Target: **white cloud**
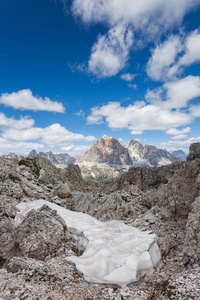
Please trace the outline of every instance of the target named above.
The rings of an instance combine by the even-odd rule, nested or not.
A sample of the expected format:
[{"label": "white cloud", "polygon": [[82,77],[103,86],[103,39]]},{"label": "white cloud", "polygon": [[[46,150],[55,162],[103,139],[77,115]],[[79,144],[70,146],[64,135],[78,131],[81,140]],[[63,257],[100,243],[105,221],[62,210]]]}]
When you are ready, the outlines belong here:
[{"label": "white cloud", "polygon": [[137,85],[135,84],[128,84],[128,88],[129,87],[135,90],[137,89]]},{"label": "white cloud", "polygon": [[169,140],[169,141],[165,143],[161,143],[154,145],[157,147],[161,149],[165,149],[169,151],[182,150],[186,152],[187,154],[189,146],[193,143],[195,143],[200,142],[200,135],[199,137],[187,138],[179,140]]},{"label": "white cloud", "polygon": [[44,148],[44,145],[38,143],[34,143],[30,142],[31,143],[23,142],[16,142],[10,141],[6,139],[2,138],[0,138],[0,151],[4,151],[9,152],[7,151],[21,150],[25,150],[23,149],[29,150],[36,149],[40,149]]},{"label": "white cloud", "polygon": [[133,40],[133,36],[132,31],[125,26],[125,25],[120,23],[111,29],[110,30],[107,35],[99,36],[97,41],[92,48],[92,52],[89,60],[88,67],[89,72],[94,74],[99,78],[103,78],[113,76],[117,74],[121,69],[123,69],[128,59],[130,47],[132,46]]},{"label": "white cloud", "polygon": [[71,144],[67,146],[61,148],[62,151],[69,153],[74,156],[83,155],[90,147],[90,145],[86,145],[76,146],[73,144]]},{"label": "white cloud", "polygon": [[13,141],[20,141],[37,140],[41,139],[42,143],[45,144],[50,147],[64,146],[67,142],[72,141],[83,141],[90,142],[95,140],[95,137],[91,136],[85,136],[81,134],[72,133],[65,128],[63,127],[59,124],[54,124],[50,126],[45,128],[40,128],[34,127],[22,130],[16,129],[9,129],[5,130],[2,134],[2,137],[8,140]]},{"label": "white cloud", "polygon": [[200,105],[194,105],[190,106],[190,101],[200,96],[200,77],[196,76],[187,76],[185,78],[171,82],[166,83],[161,87],[147,92],[146,97],[147,103],[143,101],[133,102],[135,103],[128,106],[123,106],[118,102],[110,102],[101,106],[91,108],[91,112],[87,119],[87,124],[100,124],[106,122],[109,128],[114,130],[118,129],[127,129],[131,131],[131,134],[141,134],[146,130],[157,130],[166,131],[167,135],[176,136],[172,139],[183,140],[191,133],[191,128],[187,127],[180,130],[176,128],[184,126],[192,123],[196,117],[200,117]]},{"label": "white cloud", "polygon": [[179,62],[179,66],[188,66],[196,62],[200,62],[200,35],[199,30],[195,30],[186,38],[185,43],[185,54],[180,58]]},{"label": "white cloud", "polygon": [[189,102],[193,99],[200,96],[200,77],[198,76],[192,76],[190,75],[181,79],[165,83],[162,87],[157,88],[153,90],[148,90],[146,95],[145,98],[149,103],[159,106],[166,109],[173,109],[173,108],[177,109],[186,108],[189,106]]},{"label": "white cloud", "polygon": [[190,109],[190,114],[195,118],[200,118],[200,105],[191,105],[189,111]]},{"label": "white cloud", "polygon": [[191,133],[191,128],[189,127],[185,127],[187,128],[184,128],[180,130],[179,130],[176,128],[171,128],[166,131],[166,134],[170,136],[174,136],[187,135]]},{"label": "white cloud", "polygon": [[193,120],[191,116],[186,113],[175,110],[171,110],[167,108],[163,108],[160,106],[149,104],[148,105],[143,102],[138,102],[133,104],[126,107],[121,106],[120,102],[109,102],[109,103],[100,107],[95,107],[91,109],[91,115],[87,118],[88,124],[99,124],[105,121],[107,122],[109,128],[114,129],[126,129],[130,130],[132,134],[141,134],[145,130],[163,130],[165,131],[171,128],[188,125]]},{"label": "white cloud", "polygon": [[[142,44],[142,40],[151,41],[158,37],[164,32],[171,29],[175,26],[180,25],[185,14],[190,10],[196,7],[200,2],[200,0],[170,0],[166,1],[162,0],[106,0],[73,0],[72,11],[75,17],[79,17],[81,21],[88,24],[99,23],[107,24],[110,29],[107,35],[100,36],[93,47],[89,62],[89,71],[98,77],[107,77],[116,75],[126,64],[133,41],[132,35],[136,32],[139,39],[136,44]],[[123,29],[121,29],[121,33],[117,32],[122,25],[123,23]],[[129,43],[127,40],[127,35],[129,35]]]},{"label": "white cloud", "polygon": [[20,120],[17,120],[13,118],[7,118],[4,113],[0,113],[0,128],[15,128],[22,129],[32,127],[34,124],[34,120],[29,118],[30,117],[21,117]]},{"label": "white cloud", "polygon": [[139,0],[141,1],[133,0],[74,0],[73,3],[72,10],[74,15],[81,18],[82,21],[86,23],[106,23],[112,26],[121,21],[132,24],[136,29],[141,28],[144,30],[150,25],[154,27],[158,26],[164,28],[168,28],[173,25],[181,22],[184,16],[188,11],[194,7],[199,4],[200,0],[190,0],[192,1],[184,0],[170,0],[166,1],[160,0]]},{"label": "white cloud", "polygon": [[0,99],[0,104],[2,104],[6,106],[10,106],[14,108],[14,109],[27,110],[44,111],[55,112],[64,113],[65,110],[62,104],[63,103],[55,102],[57,101],[52,101],[48,98],[46,96],[43,100],[41,97],[37,96],[33,96],[32,91],[29,89],[17,91],[10,94],[6,93],[1,94]]},{"label": "white cloud", "polygon": [[194,63],[200,62],[200,34],[198,29],[188,34],[184,39],[179,36],[171,36],[165,41],[156,47],[152,52],[152,54],[147,64],[147,73],[150,78],[156,81],[166,81],[171,80],[175,78],[183,71],[184,67],[189,66]]},{"label": "white cloud", "polygon": [[147,67],[147,73],[150,78],[156,81],[164,81],[168,79],[173,77],[177,72],[177,70],[174,66],[172,69],[172,65],[174,65],[178,52],[179,54],[182,50],[182,46],[181,42],[180,37],[176,36],[171,36],[170,38],[163,43],[159,45],[153,50],[152,55],[148,62]]},{"label": "white cloud", "polygon": [[138,74],[125,73],[123,74],[122,74],[120,78],[125,81],[128,81],[129,82],[133,80],[137,75]]},{"label": "white cloud", "polygon": [[120,143],[124,143],[125,141],[124,142],[123,138],[119,138],[118,140]]},{"label": "white cloud", "polygon": [[84,110],[81,110],[78,112],[74,114],[76,115],[83,118],[85,117],[85,112],[82,111]]},{"label": "white cloud", "polygon": [[198,76],[188,76],[184,78],[173,82],[169,82],[164,84],[164,87],[167,91],[167,100],[165,104],[167,106],[170,108],[182,108],[186,107],[189,101],[195,98],[200,96],[200,77]]}]

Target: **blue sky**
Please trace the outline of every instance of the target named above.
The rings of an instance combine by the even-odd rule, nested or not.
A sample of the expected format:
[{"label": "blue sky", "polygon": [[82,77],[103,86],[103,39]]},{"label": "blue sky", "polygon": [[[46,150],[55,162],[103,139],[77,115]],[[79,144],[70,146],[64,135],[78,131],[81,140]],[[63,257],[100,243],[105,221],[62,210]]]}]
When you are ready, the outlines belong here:
[{"label": "blue sky", "polygon": [[33,149],[40,151],[66,152],[74,156],[82,154],[91,145],[104,134],[112,136],[122,142],[137,138],[142,144],[152,144],[170,151],[182,148],[186,153],[191,142],[200,142],[200,17],[200,0],[140,0],[28,0],[0,0],[0,154],[12,152],[26,153]]}]

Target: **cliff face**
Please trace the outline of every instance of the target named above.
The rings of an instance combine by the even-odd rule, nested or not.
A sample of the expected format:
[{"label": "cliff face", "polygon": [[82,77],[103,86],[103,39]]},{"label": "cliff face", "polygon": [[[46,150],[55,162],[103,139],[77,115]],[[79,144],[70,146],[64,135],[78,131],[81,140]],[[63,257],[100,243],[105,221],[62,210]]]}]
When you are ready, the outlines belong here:
[{"label": "cliff face", "polygon": [[128,150],[128,151],[133,161],[137,161],[139,162],[143,161],[147,163],[151,166],[157,166],[166,165],[176,161],[180,161],[184,160],[179,157],[172,154],[165,150],[156,148],[155,146],[149,145],[143,145],[137,141],[133,140],[129,141],[131,142],[127,142],[122,145]]},{"label": "cliff face", "polygon": [[176,156],[171,154],[167,150],[158,149],[154,146],[148,145],[143,146],[142,144],[135,140],[132,140],[121,145],[117,140],[111,137],[107,136],[103,136],[92,146],[89,149],[83,157],[77,157],[76,162],[80,167],[83,175],[86,178],[90,176],[94,178],[102,178],[117,177],[127,170],[132,166],[157,166],[166,165],[176,161],[182,161],[182,158]]},{"label": "cliff face", "polygon": [[84,157],[81,157],[77,158],[77,163],[82,162],[104,163],[110,165],[110,166],[114,165],[123,166],[131,166],[132,164],[132,160],[129,154],[127,149],[126,149],[115,139],[111,137],[105,135],[97,141],[85,154]]},{"label": "cliff face", "polygon": [[135,140],[132,140],[121,145],[117,140],[111,137],[107,136],[103,136],[87,151],[83,157],[78,157],[76,162],[79,163],[103,163],[107,164],[111,166],[115,165],[127,167],[128,166],[133,166],[142,163],[151,166],[155,166],[166,165],[176,161],[182,161],[183,159],[172,154],[165,150],[159,149],[154,146],[148,145],[143,146],[142,144]]}]

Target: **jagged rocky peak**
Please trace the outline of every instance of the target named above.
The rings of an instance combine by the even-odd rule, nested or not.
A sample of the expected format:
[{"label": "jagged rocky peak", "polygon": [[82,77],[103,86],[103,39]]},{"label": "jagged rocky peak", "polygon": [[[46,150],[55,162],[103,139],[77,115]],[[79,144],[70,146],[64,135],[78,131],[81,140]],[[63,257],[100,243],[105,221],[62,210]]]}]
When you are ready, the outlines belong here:
[{"label": "jagged rocky peak", "polygon": [[7,158],[11,158],[9,159],[16,158],[17,158],[17,155],[14,153],[10,152],[6,155],[2,155],[2,157]]},{"label": "jagged rocky peak", "polygon": [[54,153],[50,151],[46,152],[40,152],[37,154],[36,150],[33,150],[29,152],[28,156],[31,156],[36,157],[38,154],[41,157],[43,157],[51,161],[54,165],[64,167],[69,166],[67,165],[71,164],[75,163],[75,158],[72,157],[66,153],[64,153],[54,154]]},{"label": "jagged rocky peak", "polygon": [[127,148],[128,151],[133,161],[139,161],[143,159],[143,156],[144,146],[136,140],[133,139],[129,142],[125,142],[123,145],[123,147]]},{"label": "jagged rocky peak", "polygon": [[177,150],[170,153],[178,157],[184,159],[182,160],[186,160],[187,156],[187,154],[182,150]]},{"label": "jagged rocky peak", "polygon": [[129,142],[127,142],[122,145],[128,150],[128,151],[133,161],[144,162],[145,162],[151,166],[155,166],[166,165],[176,161],[180,161],[183,159],[168,152],[167,150],[159,149],[152,145],[144,145],[144,146],[139,142],[136,140],[132,140]]},{"label": "jagged rocky peak", "polygon": [[122,146],[115,138],[105,135],[104,135],[93,145],[86,152],[84,157],[79,157],[76,162],[88,162],[105,163],[109,165],[132,165],[132,160],[129,154],[127,149]]},{"label": "jagged rocky peak", "polygon": [[31,156],[36,157],[37,155],[37,154],[36,150],[33,150],[29,152],[28,156]]}]

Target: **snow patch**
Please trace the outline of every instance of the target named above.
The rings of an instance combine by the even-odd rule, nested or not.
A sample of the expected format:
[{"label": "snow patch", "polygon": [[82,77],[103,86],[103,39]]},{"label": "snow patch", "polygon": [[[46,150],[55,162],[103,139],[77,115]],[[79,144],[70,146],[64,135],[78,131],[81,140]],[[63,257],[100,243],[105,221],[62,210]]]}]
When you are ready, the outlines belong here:
[{"label": "snow patch", "polygon": [[25,216],[30,210],[39,208],[44,205],[48,205],[52,209],[56,210],[59,215],[63,218],[68,228],[72,228],[72,234],[80,250],[84,250],[83,254],[79,257],[75,256],[68,257],[67,259],[75,263],[78,270],[84,274],[85,280],[92,283],[115,284],[120,286],[126,284],[139,280],[143,275],[151,273],[160,265],[161,259],[161,254],[157,243],[157,239],[156,235],[149,232],[142,232],[136,228],[127,225],[120,221],[110,221],[102,222],[84,213],[71,211],[50,202],[43,200],[38,200],[27,203],[20,203],[16,206],[19,210],[15,219],[16,223],[20,224]]}]

